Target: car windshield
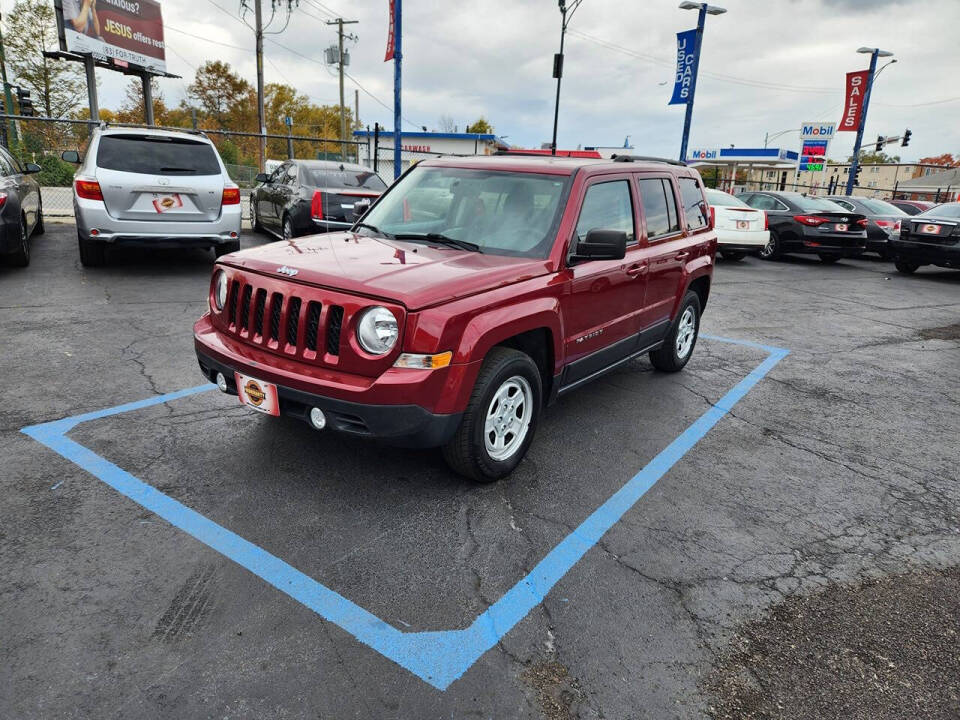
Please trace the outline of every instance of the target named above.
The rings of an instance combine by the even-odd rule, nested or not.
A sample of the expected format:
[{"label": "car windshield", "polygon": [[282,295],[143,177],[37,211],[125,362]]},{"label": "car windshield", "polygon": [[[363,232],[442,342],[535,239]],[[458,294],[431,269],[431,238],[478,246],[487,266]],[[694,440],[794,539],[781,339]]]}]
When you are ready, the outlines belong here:
[{"label": "car windshield", "polygon": [[97,166],[105,169],[142,174],[202,176],[221,175],[221,169],[213,146],[207,143],[177,137],[154,135],[117,134],[101,136],[97,153]]},{"label": "car windshield", "polygon": [[346,168],[342,170],[338,168],[330,169],[304,166],[302,170],[307,184],[315,187],[328,188],[346,188],[372,190],[381,192],[387,188],[386,183],[373,171],[361,169]]},{"label": "car windshield", "polygon": [[712,206],[746,207],[750,207],[741,200],[725,192],[707,189],[705,193],[708,204]]},{"label": "car windshield", "polygon": [[838,212],[840,213],[849,212],[839,205],[832,201],[821,198],[801,195],[788,195],[790,200],[800,208],[804,212]]},{"label": "car windshield", "polygon": [[941,205],[927,210],[914,217],[929,217],[952,218],[960,218],[960,202],[954,202]]},{"label": "car windshield", "polygon": [[473,244],[483,253],[524,257],[547,257],[552,246],[568,180],[567,176],[443,167],[417,167],[402,178],[364,217],[364,225],[403,239],[442,237]]},{"label": "car windshield", "polygon": [[860,202],[873,213],[880,215],[887,215],[899,217],[906,217],[907,213],[904,212],[899,208],[885,201],[872,198],[861,198]]}]

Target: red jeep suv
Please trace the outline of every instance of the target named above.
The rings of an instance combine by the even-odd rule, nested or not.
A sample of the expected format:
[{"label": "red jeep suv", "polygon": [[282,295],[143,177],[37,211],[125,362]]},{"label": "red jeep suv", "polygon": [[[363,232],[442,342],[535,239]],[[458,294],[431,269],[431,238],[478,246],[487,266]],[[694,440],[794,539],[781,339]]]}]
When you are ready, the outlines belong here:
[{"label": "red jeep suv", "polygon": [[660,371],[679,371],[692,355],[710,286],[717,244],[698,172],[673,161],[628,157],[604,160],[510,156],[433,159],[417,164],[384,193],[349,231],[292,239],[222,256],[215,266],[209,292],[210,310],[194,325],[195,345],[202,372],[223,390],[260,412],[298,416],[314,426],[407,446],[440,446],[452,469],[481,483],[505,477],[517,467],[531,444],[543,407],[592,379],[644,353]]}]

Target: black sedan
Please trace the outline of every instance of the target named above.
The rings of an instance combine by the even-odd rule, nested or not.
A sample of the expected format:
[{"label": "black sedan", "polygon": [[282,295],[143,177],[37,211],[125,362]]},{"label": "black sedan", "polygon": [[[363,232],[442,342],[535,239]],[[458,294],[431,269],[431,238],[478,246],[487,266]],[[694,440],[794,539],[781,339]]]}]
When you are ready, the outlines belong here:
[{"label": "black sedan", "polygon": [[929,264],[946,268],[960,268],[960,201],[940,205],[903,221],[899,237],[893,239],[891,243],[896,267],[899,272],[907,274],[915,272],[920,266]]},{"label": "black sedan", "polygon": [[768,260],[776,259],[785,253],[798,253],[817,254],[823,263],[834,263],[842,257],[856,257],[866,250],[867,220],[862,214],[852,213],[829,200],[794,192],[757,192],[749,191],[737,196],[752,207],[766,211],[768,218],[770,234],[769,243],[759,252],[760,258]]},{"label": "black sedan", "polygon": [[888,202],[878,199],[853,196],[827,196],[828,199],[843,207],[847,211],[864,215],[868,219],[867,232],[867,251],[877,253],[883,260],[889,260],[892,256],[890,241],[891,237],[899,234],[902,221],[910,215]]},{"label": "black sedan", "polygon": [[384,181],[370,169],[358,165],[333,161],[305,160],[287,160],[270,174],[257,175],[258,185],[250,196],[250,221],[254,230],[266,230],[287,239],[305,234],[329,232],[347,228],[353,224],[355,212],[378,197],[386,187]]},{"label": "black sedan", "polygon": [[11,265],[23,267],[29,264],[30,256],[29,236],[43,234],[44,228],[39,185],[30,175],[41,171],[41,167],[33,163],[22,164],[11,154],[4,147],[0,146],[0,259]]}]

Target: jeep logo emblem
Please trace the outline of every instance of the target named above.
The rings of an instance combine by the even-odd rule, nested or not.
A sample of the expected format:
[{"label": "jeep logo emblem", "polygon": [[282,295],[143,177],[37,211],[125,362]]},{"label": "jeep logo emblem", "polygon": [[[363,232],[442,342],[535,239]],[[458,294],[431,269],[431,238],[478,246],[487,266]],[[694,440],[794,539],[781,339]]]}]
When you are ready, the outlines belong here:
[{"label": "jeep logo emblem", "polygon": [[298,270],[288,267],[284,265],[277,269],[276,272],[282,274],[292,277],[298,274]]}]

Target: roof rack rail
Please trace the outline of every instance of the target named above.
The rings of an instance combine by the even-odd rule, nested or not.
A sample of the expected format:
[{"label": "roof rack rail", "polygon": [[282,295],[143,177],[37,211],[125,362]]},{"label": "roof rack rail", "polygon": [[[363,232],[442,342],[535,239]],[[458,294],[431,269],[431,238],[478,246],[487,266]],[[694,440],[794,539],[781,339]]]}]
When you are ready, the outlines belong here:
[{"label": "roof rack rail", "polygon": [[686,162],[670,159],[651,156],[621,155],[614,154],[610,158],[615,162],[635,162],[639,161],[648,162],[659,162],[677,166],[687,166]]}]

